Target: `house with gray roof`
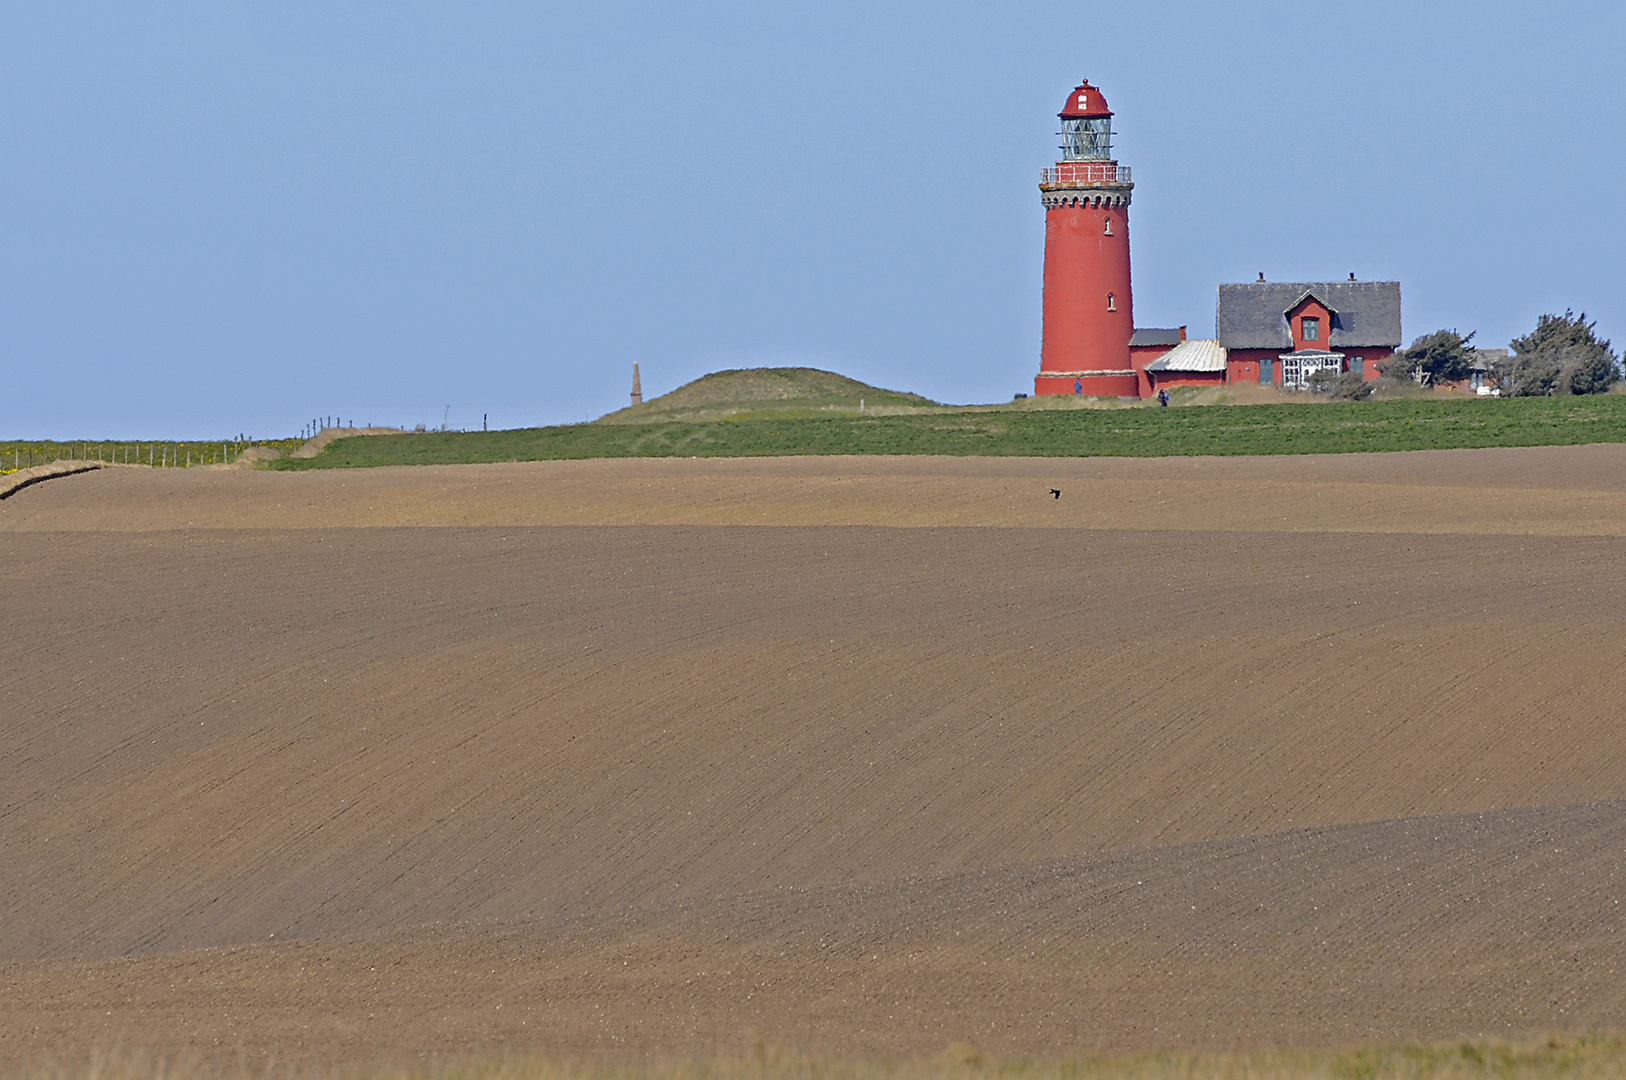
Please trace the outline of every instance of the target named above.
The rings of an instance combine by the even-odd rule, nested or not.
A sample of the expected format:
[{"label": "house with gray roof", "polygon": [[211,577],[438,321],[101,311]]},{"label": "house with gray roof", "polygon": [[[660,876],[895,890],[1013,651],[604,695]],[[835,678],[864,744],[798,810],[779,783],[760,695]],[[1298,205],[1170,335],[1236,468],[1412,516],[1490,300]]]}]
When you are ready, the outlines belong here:
[{"label": "house with gray roof", "polygon": [[1347,282],[1265,282],[1262,274],[1258,282],[1219,285],[1216,315],[1216,339],[1227,354],[1227,382],[1251,381],[1291,389],[1302,389],[1311,375],[1324,370],[1361,373],[1367,379],[1378,378],[1377,362],[1391,355],[1401,344],[1401,295],[1399,281],[1358,282],[1352,274]]}]

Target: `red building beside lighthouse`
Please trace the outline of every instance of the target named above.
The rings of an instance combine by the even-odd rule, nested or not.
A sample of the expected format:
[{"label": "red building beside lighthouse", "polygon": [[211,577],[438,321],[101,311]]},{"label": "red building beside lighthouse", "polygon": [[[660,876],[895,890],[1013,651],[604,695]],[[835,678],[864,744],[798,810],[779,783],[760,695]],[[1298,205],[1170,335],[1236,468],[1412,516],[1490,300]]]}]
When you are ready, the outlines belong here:
[{"label": "red building beside lighthouse", "polygon": [[1072,91],[1061,114],[1062,159],[1041,174],[1040,191],[1046,214],[1041,369],[1035,380],[1035,394],[1140,395],[1140,379],[1131,359],[1131,339],[1134,333],[1127,216],[1133,187],[1130,168],[1119,166],[1111,156],[1112,113],[1100,91],[1085,81]]}]

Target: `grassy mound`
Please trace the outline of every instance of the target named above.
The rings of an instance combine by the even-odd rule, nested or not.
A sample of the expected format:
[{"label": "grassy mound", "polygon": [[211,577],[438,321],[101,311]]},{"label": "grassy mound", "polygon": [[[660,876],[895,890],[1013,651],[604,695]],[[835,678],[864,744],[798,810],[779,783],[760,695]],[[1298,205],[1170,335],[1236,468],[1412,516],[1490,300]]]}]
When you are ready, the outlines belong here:
[{"label": "grassy mound", "polygon": [[809,368],[757,368],[720,371],[706,375],[655,399],[608,414],[596,422],[611,424],[643,424],[673,421],[695,421],[859,412],[861,402],[865,412],[933,407],[935,403],[919,395],[882,389],[832,372]]}]

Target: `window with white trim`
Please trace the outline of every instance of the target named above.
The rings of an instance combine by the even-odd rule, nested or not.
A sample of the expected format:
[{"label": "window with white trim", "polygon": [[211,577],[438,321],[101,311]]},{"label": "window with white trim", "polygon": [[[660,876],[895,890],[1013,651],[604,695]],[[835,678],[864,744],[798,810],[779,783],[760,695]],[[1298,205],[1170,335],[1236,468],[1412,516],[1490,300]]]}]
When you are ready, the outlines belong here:
[{"label": "window with white trim", "polygon": [[1330,354],[1323,356],[1301,356],[1289,354],[1281,356],[1282,368],[1282,386],[1286,389],[1304,389],[1312,375],[1325,370],[1342,373],[1343,367],[1343,356],[1339,354]]}]

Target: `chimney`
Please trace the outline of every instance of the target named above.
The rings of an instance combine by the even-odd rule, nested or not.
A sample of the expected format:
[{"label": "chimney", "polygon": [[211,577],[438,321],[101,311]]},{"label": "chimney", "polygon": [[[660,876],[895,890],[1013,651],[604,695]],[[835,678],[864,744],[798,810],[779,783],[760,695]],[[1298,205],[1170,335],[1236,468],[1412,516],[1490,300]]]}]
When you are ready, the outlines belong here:
[{"label": "chimney", "polygon": [[1179,339],[1182,343],[1187,340],[1187,327],[1183,325],[1179,327]]},{"label": "chimney", "polygon": [[633,368],[633,377],[631,393],[631,405],[636,406],[642,404],[641,384],[638,363],[634,361]]}]

